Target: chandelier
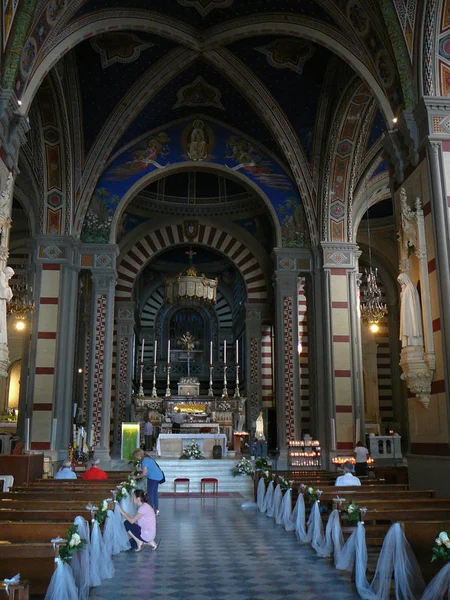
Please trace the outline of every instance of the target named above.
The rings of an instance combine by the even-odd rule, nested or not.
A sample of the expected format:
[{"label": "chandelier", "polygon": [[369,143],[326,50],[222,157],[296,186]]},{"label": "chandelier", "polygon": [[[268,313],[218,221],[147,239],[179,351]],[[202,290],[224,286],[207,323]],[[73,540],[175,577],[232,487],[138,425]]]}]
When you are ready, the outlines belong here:
[{"label": "chandelier", "polygon": [[25,321],[35,310],[34,301],[30,293],[30,291],[24,279],[20,277],[15,281],[11,282],[11,287],[14,295],[7,305],[7,311],[12,317],[18,321]]},{"label": "chandelier", "polygon": [[374,333],[378,331],[378,323],[387,313],[387,308],[386,304],[382,302],[382,293],[377,282],[377,269],[372,269],[371,235],[370,228],[369,207],[368,196],[366,193],[366,205],[368,245],[369,263],[369,270],[365,269],[365,286],[363,290],[363,295],[361,303],[361,318],[363,322],[368,324]]},{"label": "chandelier", "polygon": [[189,264],[185,274],[181,274],[176,277],[165,279],[165,300],[170,303],[179,304],[216,303],[216,297],[218,282],[217,278],[213,279],[207,278],[204,274],[198,275],[196,270],[193,265],[192,260],[196,253],[191,250],[185,253],[189,256]]}]

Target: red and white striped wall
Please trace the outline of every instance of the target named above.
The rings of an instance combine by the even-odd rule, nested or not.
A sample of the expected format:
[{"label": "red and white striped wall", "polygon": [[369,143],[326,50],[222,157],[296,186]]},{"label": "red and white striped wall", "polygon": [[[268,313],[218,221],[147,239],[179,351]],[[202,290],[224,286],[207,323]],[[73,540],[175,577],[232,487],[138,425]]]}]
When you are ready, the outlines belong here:
[{"label": "red and white striped wall", "polygon": [[272,329],[271,325],[262,325],[261,350],[261,376],[262,380],[261,391],[263,406],[267,408],[273,406],[273,377],[272,354]]},{"label": "red and white striped wall", "polygon": [[33,404],[33,414],[31,434],[31,450],[49,450],[50,446],[52,419],[54,377],[55,371],[57,325],[58,323],[58,311],[60,280],[60,264],[42,263],[41,285],[38,314],[38,330],[36,348],[36,357]]},{"label": "red and white striped wall", "polygon": [[252,303],[259,303],[267,301],[267,288],[264,273],[255,256],[244,244],[226,232],[211,226],[200,224],[194,237],[186,237],[182,224],[168,226],[148,234],[133,246],[121,260],[118,269],[118,282],[116,288],[116,301],[131,301],[133,286],[137,275],[152,257],[160,251],[178,244],[201,244],[217,250],[226,255],[235,265],[243,277],[247,292],[247,302]]}]

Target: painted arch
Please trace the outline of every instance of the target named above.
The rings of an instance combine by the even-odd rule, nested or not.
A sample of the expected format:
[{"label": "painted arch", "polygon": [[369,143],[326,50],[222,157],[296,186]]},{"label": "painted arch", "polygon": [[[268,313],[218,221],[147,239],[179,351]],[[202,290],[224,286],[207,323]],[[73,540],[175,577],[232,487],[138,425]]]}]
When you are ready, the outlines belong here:
[{"label": "painted arch", "polygon": [[[172,170],[194,166],[217,167],[237,176],[258,192],[265,201],[274,221],[281,233],[282,245],[288,247],[309,247],[310,237],[302,200],[292,179],[282,166],[252,140],[233,130],[208,118],[199,117],[182,121],[141,136],[116,154],[103,172],[91,199],[82,227],[81,240],[88,243],[115,243],[115,225],[129,200],[154,177],[162,176]],[[189,155],[194,120],[201,129],[207,155],[204,160],[192,161]]]}]

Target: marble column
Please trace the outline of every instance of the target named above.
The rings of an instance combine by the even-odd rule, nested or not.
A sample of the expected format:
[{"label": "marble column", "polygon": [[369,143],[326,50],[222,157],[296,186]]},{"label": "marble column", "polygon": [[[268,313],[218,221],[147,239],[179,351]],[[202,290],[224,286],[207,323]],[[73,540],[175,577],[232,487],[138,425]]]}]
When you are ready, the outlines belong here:
[{"label": "marble column", "polygon": [[111,396],[113,335],[114,321],[114,294],[116,282],[116,273],[111,269],[98,269],[92,272],[92,309],[91,332],[91,351],[89,361],[89,370],[88,393],[89,402],[88,411],[88,421],[89,439],[93,427],[93,444],[97,456],[103,460],[109,460],[110,456]]},{"label": "marble column", "polygon": [[267,307],[259,304],[245,304],[246,314],[245,325],[246,329],[247,351],[245,354],[246,362],[246,392],[247,396],[246,419],[246,430],[250,432],[258,416],[259,412],[263,410],[262,393],[262,330],[261,328],[263,313],[267,311]]},{"label": "marble column", "polygon": [[275,351],[276,397],[278,446],[281,452],[285,451],[289,440],[301,439],[302,430],[301,419],[300,374],[298,348],[298,279],[300,272],[310,272],[311,254],[309,250],[300,249],[276,248],[273,252],[273,257],[275,264],[274,280],[275,292]]},{"label": "marble column", "polygon": [[132,348],[134,336],[134,315],[135,307],[134,303],[122,302],[116,307],[116,356],[114,410],[113,443],[112,454],[115,458],[120,456],[121,424],[129,418],[132,392],[132,387],[131,383],[133,366],[132,361],[133,355]]},{"label": "marble column", "polygon": [[325,300],[328,304],[327,313],[329,317],[329,337],[331,344],[331,380],[330,433],[330,452],[351,451],[356,441],[364,438],[364,415],[360,318],[358,307],[359,298],[358,281],[359,277],[358,268],[359,249],[355,244],[345,243],[322,243],[324,276]]}]

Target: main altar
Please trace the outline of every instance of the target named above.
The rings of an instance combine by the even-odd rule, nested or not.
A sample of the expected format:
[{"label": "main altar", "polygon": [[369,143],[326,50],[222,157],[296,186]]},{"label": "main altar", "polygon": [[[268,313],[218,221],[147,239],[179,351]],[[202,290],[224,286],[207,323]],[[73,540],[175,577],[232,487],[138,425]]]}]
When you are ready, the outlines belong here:
[{"label": "main altar", "polygon": [[[158,433],[156,448],[158,456],[167,457],[180,457],[185,446],[192,441],[197,441],[206,459],[212,456],[213,446],[221,445],[223,457],[227,454],[227,445],[233,445],[233,432],[242,431],[245,421],[245,406],[246,398],[240,395],[238,374],[236,378],[236,386],[233,397],[228,395],[225,364],[222,396],[218,397],[214,396],[212,385],[212,351],[210,362],[210,379],[208,392],[202,393],[199,378],[190,375],[190,354],[195,346],[195,338],[188,331],[180,339],[187,353],[187,376],[180,377],[176,385],[178,393],[172,394],[170,375],[170,342],[168,347],[167,380],[166,392],[164,396],[158,395],[156,388],[156,364],[154,369],[152,394],[146,396],[143,390],[141,369],[141,380],[138,394],[133,396],[133,406],[132,421],[143,422],[149,419]],[[223,351],[226,357],[226,346]],[[237,373],[240,366],[236,365]],[[155,356],[157,348],[155,341]]]}]

